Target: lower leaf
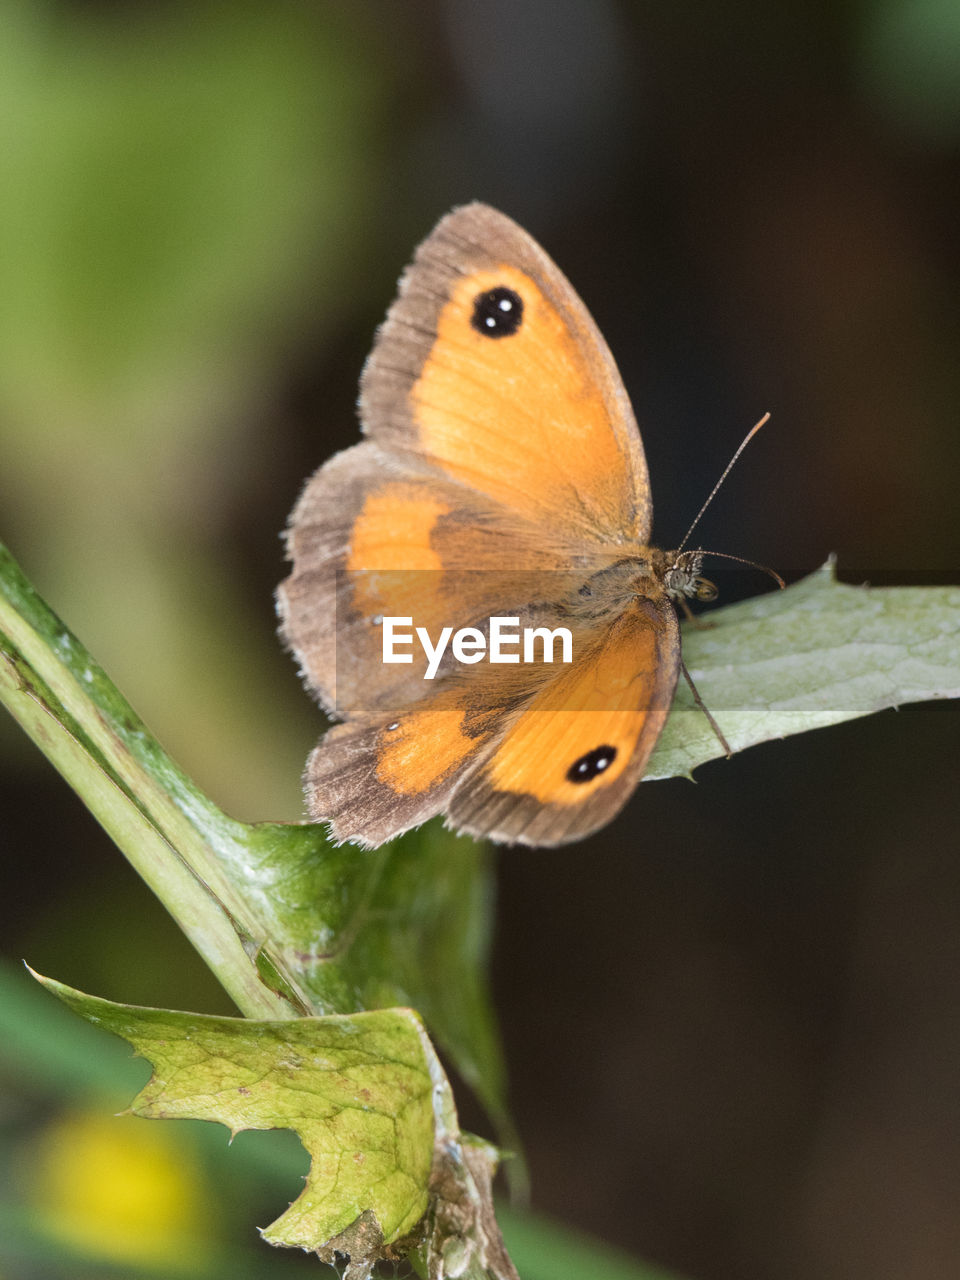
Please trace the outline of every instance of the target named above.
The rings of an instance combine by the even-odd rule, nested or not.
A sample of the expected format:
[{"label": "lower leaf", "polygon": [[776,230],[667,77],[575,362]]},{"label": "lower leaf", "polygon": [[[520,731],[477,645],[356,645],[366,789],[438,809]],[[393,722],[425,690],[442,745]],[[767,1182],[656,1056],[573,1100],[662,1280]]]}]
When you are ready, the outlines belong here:
[{"label": "lower leaf", "polygon": [[515,1277],[492,1214],[489,1186],[496,1163],[496,1150],[461,1137],[451,1090],[417,1013],[400,1007],[341,1016],[265,1021],[203,1015],[115,1004],[36,975],[45,986],[84,1018],[126,1039],[153,1067],[153,1076],[131,1105],[133,1114],[150,1118],[190,1118],[220,1122],[230,1130],[286,1128],[296,1132],[312,1160],[302,1193],[262,1234],[268,1242],[313,1251],[326,1261],[348,1255],[351,1275],[365,1276],[378,1260],[396,1258],[423,1242],[430,1276],[482,1274]]}]

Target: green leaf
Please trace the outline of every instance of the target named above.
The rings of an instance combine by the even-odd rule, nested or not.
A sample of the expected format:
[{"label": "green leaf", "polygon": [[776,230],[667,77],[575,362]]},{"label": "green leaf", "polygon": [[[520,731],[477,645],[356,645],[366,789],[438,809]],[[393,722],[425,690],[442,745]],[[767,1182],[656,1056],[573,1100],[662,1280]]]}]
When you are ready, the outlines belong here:
[{"label": "green leaf", "polygon": [[376,1262],[404,1256],[420,1240],[430,1280],[449,1275],[497,1280],[517,1280],[492,1212],[491,1182],[498,1161],[495,1148],[461,1134],[451,1091],[418,1015],[409,1009],[387,1009],[346,1016],[265,1021],[210,1016],[116,1004],[34,974],[40,982],[83,1018],[126,1039],[153,1066],[153,1075],[131,1104],[132,1113],[147,1118],[187,1118],[222,1122],[233,1135],[245,1129],[291,1128],[300,1138],[312,1161],[301,1195],[262,1234],[269,1243],[314,1251],[324,1262],[349,1257],[348,1277],[363,1280]]},{"label": "green leaf", "polygon": [[193,1118],[220,1122],[231,1130],[289,1128],[298,1134],[312,1161],[303,1193],[262,1235],[272,1243],[319,1250],[366,1216],[372,1257],[413,1230],[425,1213],[434,1146],[435,1106],[452,1107],[446,1085],[416,1013],[397,1008],[343,1016],[267,1022],[182,1013],[116,1004],[84,994],[46,978],[38,979],[82,1017],[126,1039],[153,1067],[153,1076],[132,1103],[131,1111],[145,1118]]},{"label": "green leaf", "polygon": [[[735,752],[769,740],[835,724],[908,702],[960,696],[960,587],[865,587],[838,583],[833,559],[819,571],[785,589],[709,612],[710,629],[684,628],[683,656],[701,697]],[[722,746],[685,684],[681,682],[672,712],[646,773],[646,780],[689,774],[694,767],[724,754]]]}]

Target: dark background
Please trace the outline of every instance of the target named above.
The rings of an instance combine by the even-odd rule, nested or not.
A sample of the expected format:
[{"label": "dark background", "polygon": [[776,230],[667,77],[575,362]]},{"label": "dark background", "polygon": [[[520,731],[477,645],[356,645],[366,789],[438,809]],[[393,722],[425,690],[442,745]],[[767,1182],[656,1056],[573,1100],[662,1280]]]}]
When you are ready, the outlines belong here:
[{"label": "dark background", "polygon": [[[773,414],[703,521],[704,543],[803,576],[836,551],[844,580],[910,584],[958,580],[958,250],[960,15],[947,0],[618,4],[601,0],[450,0],[446,3],[41,4],[8,2],[0,222],[0,500],[4,535],[33,579],[198,783],[240,818],[297,818],[299,767],[320,725],[275,639],[271,594],[284,571],[278,533],[307,473],[358,435],[353,406],[361,363],[411,250],[449,206],[477,197],[501,207],[537,237],[573,282],[608,339],[634,402],[652,475],[658,543],[677,541],[747,428],[767,409]],[[755,749],[682,780],[645,785],[610,829],[565,850],[502,852],[493,969],[517,1121],[528,1148],[535,1207],[694,1278],[937,1280],[960,1273],[960,897],[956,788],[960,720],[952,703],[919,705]],[[228,1006],[178,933],[41,756],[7,723],[0,724],[0,914],[4,954],[114,999],[224,1011]],[[466,1122],[485,1125],[465,1098]]]}]

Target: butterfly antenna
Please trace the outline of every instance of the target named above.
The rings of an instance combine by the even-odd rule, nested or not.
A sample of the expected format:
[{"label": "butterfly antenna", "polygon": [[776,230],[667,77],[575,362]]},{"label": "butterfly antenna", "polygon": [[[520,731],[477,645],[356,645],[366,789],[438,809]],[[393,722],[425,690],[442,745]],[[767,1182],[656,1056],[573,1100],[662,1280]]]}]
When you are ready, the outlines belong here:
[{"label": "butterfly antenna", "polygon": [[711,551],[705,551],[701,554],[711,557],[723,558],[745,564],[750,567],[767,574],[775,580],[781,589],[785,589],[786,584],[784,579],[773,569],[750,560],[730,554]]},{"label": "butterfly antenna", "polygon": [[727,476],[754,435],[767,423],[770,417],[769,411],[753,426],[735,452],[687,531],[677,549],[678,553],[682,551],[701,518],[725,480]]}]

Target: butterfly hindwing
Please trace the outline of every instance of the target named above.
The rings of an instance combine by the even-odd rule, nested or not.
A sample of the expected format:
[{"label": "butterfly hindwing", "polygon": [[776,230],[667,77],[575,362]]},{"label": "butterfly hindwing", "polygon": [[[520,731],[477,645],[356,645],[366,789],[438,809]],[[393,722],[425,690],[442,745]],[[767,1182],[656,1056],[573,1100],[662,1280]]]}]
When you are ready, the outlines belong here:
[{"label": "butterfly hindwing", "polygon": [[457,830],[502,841],[551,846],[584,836],[606,824],[618,813],[638,783],[668,715],[680,669],[680,632],[673,606],[667,598],[638,600],[581,650],[578,661],[548,682],[514,714],[453,792],[447,811],[447,822]]}]

